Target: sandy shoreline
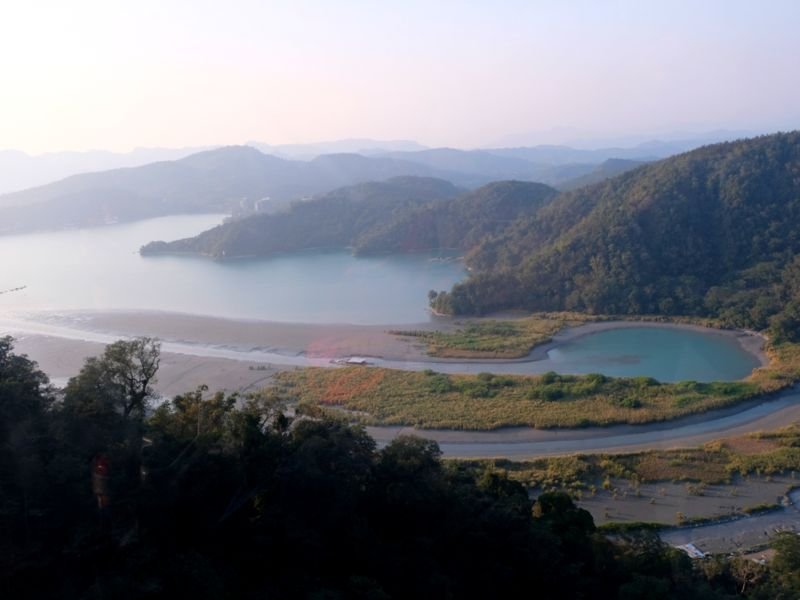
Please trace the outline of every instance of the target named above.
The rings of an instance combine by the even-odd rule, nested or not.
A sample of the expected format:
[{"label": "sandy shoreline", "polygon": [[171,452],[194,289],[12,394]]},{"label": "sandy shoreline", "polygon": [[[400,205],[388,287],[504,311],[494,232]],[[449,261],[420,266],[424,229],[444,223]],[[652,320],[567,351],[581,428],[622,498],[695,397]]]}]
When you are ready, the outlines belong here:
[{"label": "sandy shoreline", "polygon": [[528,356],[515,359],[445,359],[426,355],[424,342],[388,333],[393,330],[428,330],[451,331],[474,319],[438,318],[427,322],[407,325],[367,325],[288,323],[254,320],[242,320],[177,313],[150,311],[66,311],[36,314],[34,321],[57,326],[124,337],[144,335],[171,342],[220,346],[248,350],[261,350],[281,354],[333,359],[357,355],[395,361],[490,364],[533,362],[546,358],[548,352],[558,345],[603,331],[639,327],[680,329],[722,336],[736,341],[744,351],[755,357],[762,366],[770,361],[762,348],[767,338],[755,332],[715,329],[690,324],[641,321],[608,321],[592,322],[562,330],[548,343],[535,347]]},{"label": "sandy shoreline", "polygon": [[36,320],[60,326],[120,336],[148,336],[171,342],[225,346],[243,350],[256,349],[290,355],[302,355],[310,357],[338,358],[359,355],[397,360],[426,360],[423,344],[411,344],[387,332],[394,328],[431,329],[445,330],[455,326],[449,321],[438,321],[402,326],[289,323],[254,320],[241,320],[176,313],[148,311],[111,311],[107,312],[75,311],[38,315]]},{"label": "sandy shoreline", "polygon": [[[59,380],[76,374],[86,357],[100,353],[104,344],[119,338],[144,335],[159,338],[164,344],[164,374],[160,391],[168,395],[188,390],[177,388],[182,383],[192,388],[204,382],[212,389],[236,390],[251,389],[256,381],[268,382],[268,377],[253,377],[254,369],[262,374],[296,366],[327,365],[331,359],[353,356],[375,357],[376,363],[397,368],[437,368],[451,372],[460,365],[471,366],[494,365],[499,372],[523,363],[534,367],[547,356],[548,351],[561,344],[603,331],[622,328],[651,327],[686,329],[733,339],[762,365],[769,361],[762,348],[766,338],[756,333],[704,328],[696,325],[631,321],[594,322],[563,330],[554,336],[553,341],[536,348],[525,358],[496,360],[488,359],[472,360],[431,358],[425,354],[425,346],[416,339],[403,338],[389,333],[393,326],[288,323],[238,320],[185,314],[139,311],[66,311],[37,314],[15,320],[0,319],[0,332],[22,332],[16,347],[37,361],[45,372]],[[451,330],[460,326],[465,320],[439,319],[405,327],[409,329]],[[182,378],[179,368],[187,374]],[[237,372],[241,382],[232,374]]]}]

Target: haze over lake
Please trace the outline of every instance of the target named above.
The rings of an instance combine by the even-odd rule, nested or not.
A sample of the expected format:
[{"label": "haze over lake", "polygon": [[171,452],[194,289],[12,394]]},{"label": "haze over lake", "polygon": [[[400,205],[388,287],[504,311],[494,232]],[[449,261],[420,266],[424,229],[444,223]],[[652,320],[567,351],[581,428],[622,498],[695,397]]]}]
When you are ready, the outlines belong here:
[{"label": "haze over lake", "polygon": [[294,253],[267,258],[221,261],[185,256],[140,257],[139,246],[153,240],[169,240],[189,237],[220,223],[224,215],[183,215],[105,227],[0,237],[0,251],[4,264],[0,279],[0,290],[26,286],[25,290],[0,296],[0,309],[37,310],[91,309],[96,310],[136,309],[170,311],[234,318],[308,323],[405,324],[428,320],[427,293],[430,289],[446,290],[466,275],[462,264],[454,260],[440,260],[429,254],[357,258],[344,251]]}]

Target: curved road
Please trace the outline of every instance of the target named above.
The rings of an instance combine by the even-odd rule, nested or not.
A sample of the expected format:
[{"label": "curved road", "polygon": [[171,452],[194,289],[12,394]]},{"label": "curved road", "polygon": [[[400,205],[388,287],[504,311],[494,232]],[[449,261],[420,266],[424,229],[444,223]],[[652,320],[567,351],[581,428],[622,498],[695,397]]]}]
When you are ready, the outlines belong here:
[{"label": "curved road", "polygon": [[576,453],[624,453],[655,449],[665,449],[683,447],[695,447],[716,439],[746,434],[756,431],[776,429],[800,419],[800,389],[795,387],[769,399],[750,402],[739,406],[692,416],[664,423],[553,430],[537,430],[529,428],[511,428],[488,432],[475,432],[444,430],[423,430],[407,427],[367,427],[368,431],[382,445],[399,435],[415,435],[437,441],[445,456],[469,458],[507,458],[520,460],[552,455]]}]

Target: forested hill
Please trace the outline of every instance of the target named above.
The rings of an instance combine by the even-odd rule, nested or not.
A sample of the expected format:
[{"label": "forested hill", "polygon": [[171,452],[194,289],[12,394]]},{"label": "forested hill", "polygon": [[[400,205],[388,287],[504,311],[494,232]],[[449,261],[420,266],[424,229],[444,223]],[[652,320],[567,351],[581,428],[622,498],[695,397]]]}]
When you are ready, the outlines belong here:
[{"label": "forested hill", "polygon": [[397,177],[381,182],[369,182],[340,188],[313,200],[296,203],[285,213],[256,215],[226,223],[193,237],[168,243],[154,242],[142,247],[142,254],[169,253],[194,253],[217,257],[261,256],[273,253],[315,248],[337,248],[354,246],[365,232],[385,224],[412,208],[458,195],[461,190],[450,183],[440,179],[416,177]]},{"label": "forested hill", "polygon": [[636,169],[600,184],[565,193],[531,217],[522,218],[500,235],[476,248],[467,259],[476,272],[471,279],[436,299],[439,308],[459,313],[482,313],[511,306],[534,310],[564,309],[617,314],[644,313],[721,315],[734,325],[764,328],[771,322],[796,327],[800,320],[800,260],[794,257],[800,249],[800,131],[709,146]]},{"label": "forested hill", "polygon": [[431,204],[407,212],[381,228],[375,228],[362,237],[356,248],[358,253],[385,252],[404,252],[446,248],[466,250],[471,248],[486,236],[500,233],[520,216],[533,214],[558,194],[555,190],[545,184],[514,181],[505,181],[490,184],[448,202]]},{"label": "forested hill", "polygon": [[574,190],[579,188],[606,180],[646,164],[646,161],[611,158],[594,168],[591,172],[560,183],[558,185],[558,189],[564,191]]},{"label": "forested hill", "polygon": [[335,154],[322,156],[310,161],[287,160],[267,155],[247,146],[231,146],[194,154],[180,160],[159,162],[137,167],[76,175],[47,185],[0,196],[0,233],[82,226],[95,226],[118,221],[122,222],[167,215],[203,212],[232,212],[245,200],[252,203],[263,199],[267,208],[285,208],[291,200],[304,196],[325,193],[338,187],[399,176],[442,176],[429,167],[392,158],[366,157],[354,154]]}]

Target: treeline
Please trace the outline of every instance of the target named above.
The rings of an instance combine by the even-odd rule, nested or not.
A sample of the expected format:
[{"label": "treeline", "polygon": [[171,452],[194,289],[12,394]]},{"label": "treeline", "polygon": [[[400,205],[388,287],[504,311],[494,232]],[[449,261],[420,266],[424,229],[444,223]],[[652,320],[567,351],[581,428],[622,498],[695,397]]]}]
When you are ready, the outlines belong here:
[{"label": "treeline", "polygon": [[342,188],[313,200],[294,204],[288,212],[279,214],[257,215],[227,223],[192,238],[169,243],[153,242],[142,248],[142,254],[191,252],[214,256],[262,256],[280,252],[317,248],[351,248],[358,254],[407,252],[446,249],[468,250],[485,238],[500,233],[522,216],[533,214],[558,194],[555,190],[543,184],[517,181],[493,183],[459,196],[459,189],[442,180],[414,177],[402,177],[380,182],[373,182]]},{"label": "treeline", "polygon": [[272,214],[260,214],[228,222],[191,238],[170,242],[151,242],[141,249],[142,254],[173,253],[197,253],[216,257],[263,256],[278,252],[285,252],[316,248],[344,248],[358,245],[360,237],[369,231],[385,225],[407,211],[430,202],[441,201],[456,196],[460,190],[448,182],[440,179],[416,177],[397,177],[385,181],[363,183],[337,189],[313,200],[294,203],[287,212]]},{"label": "treeline", "polygon": [[602,183],[563,194],[533,215],[520,219],[500,234],[476,246],[467,259],[476,274],[446,294],[433,299],[437,310],[475,315],[510,307],[532,310],[570,310],[610,314],[654,314],[716,316],[737,327],[770,328],[779,337],[798,341],[800,312],[797,254],[800,246],[800,133],[795,132],[709,146],[646,166]]},{"label": "treeline", "polygon": [[359,241],[355,249],[358,253],[421,251],[435,249],[452,249],[469,250],[486,237],[499,234],[520,216],[533,214],[558,194],[556,190],[543,184],[517,181],[503,181],[489,184],[474,191],[446,202],[431,204],[405,212],[385,225],[367,232]]},{"label": "treeline", "polygon": [[33,362],[14,353],[10,338],[0,341],[0,589],[6,598],[249,598],[399,598],[422,597],[461,598],[514,597],[532,593],[541,598],[730,598],[742,595],[752,598],[795,597],[799,590],[800,548],[797,536],[778,540],[778,556],[769,569],[740,560],[696,563],[651,535],[621,537],[611,541],[596,531],[590,515],[562,494],[543,494],[533,503],[524,488],[500,473],[442,460],[435,442],[402,437],[380,450],[364,430],[333,422],[304,419],[292,421],[268,392],[240,398],[196,390],[154,407],[151,387],[159,359],[158,344],[146,339],[118,342],[85,366],[58,396]]}]

